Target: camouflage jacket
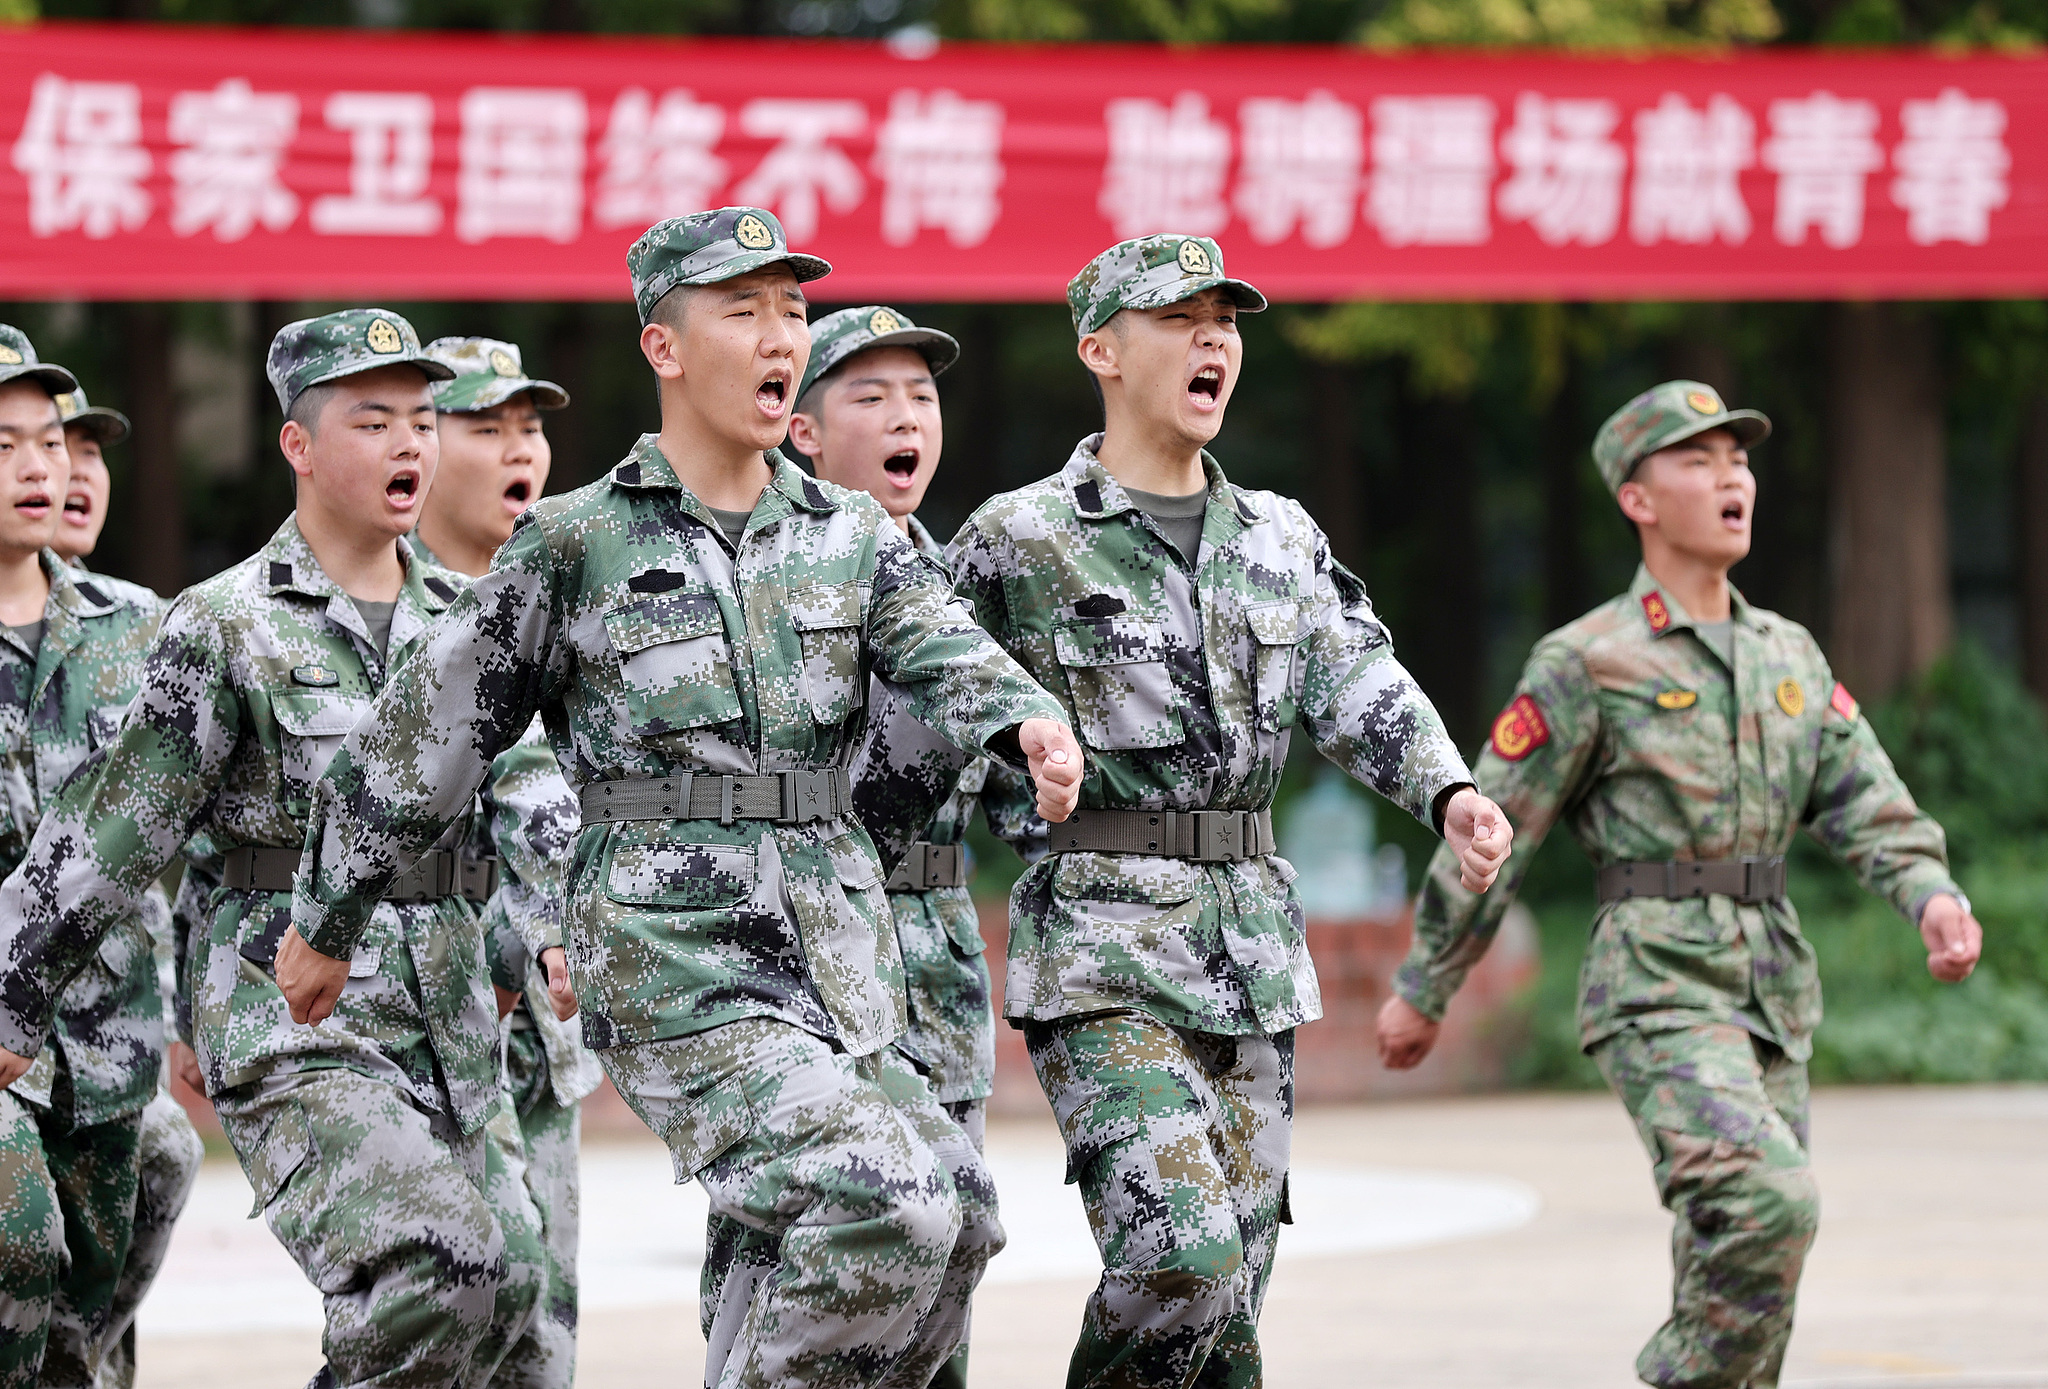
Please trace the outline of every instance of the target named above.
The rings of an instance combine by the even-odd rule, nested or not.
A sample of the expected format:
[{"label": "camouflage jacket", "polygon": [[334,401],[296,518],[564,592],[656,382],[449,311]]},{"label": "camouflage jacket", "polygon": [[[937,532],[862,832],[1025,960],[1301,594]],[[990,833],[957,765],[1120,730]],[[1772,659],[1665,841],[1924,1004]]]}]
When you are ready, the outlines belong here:
[{"label": "camouflage jacket", "polygon": [[[45,806],[88,756],[111,740],[131,699],[165,604],[154,592],[140,586],[72,570],[46,550],[41,563],[51,582],[42,641],[33,659],[11,631],[0,636],[0,842],[0,871],[9,872],[24,858]],[[47,1045],[11,1090],[30,1102],[62,1109],[79,1125],[100,1123],[141,1109],[156,1092],[164,1045],[163,1014],[151,938],[142,915],[132,912],[112,928],[61,991]]]},{"label": "camouflage jacket", "polygon": [[[1434,1018],[1487,947],[1532,857],[1560,818],[1596,865],[1618,861],[1713,860],[1782,854],[1803,828],[1911,920],[1936,892],[1953,892],[1941,828],[1918,809],[1852,698],[1837,684],[1818,645],[1804,627],[1733,596],[1732,669],[1694,632],[1695,623],[1643,568],[1628,592],[1538,642],[1477,769],[1517,831],[1513,855],[1500,882],[1482,898],[1461,888],[1456,864],[1441,850],[1432,862],[1417,909],[1415,943],[1395,982],[1399,993]],[[1789,900],[1743,906],[1725,895],[1683,900],[1644,897],[1608,904],[1597,913],[1581,972],[1581,1042],[1588,1050],[1621,1029],[1737,1021],[1804,1060],[1822,1009],[1815,959]]]},{"label": "camouflage jacket", "polygon": [[[875,676],[871,683],[868,734],[853,762],[855,812],[873,836],[886,870],[893,871],[913,839],[944,845],[962,844],[979,808],[994,832],[1012,843],[1027,843],[1036,824],[1043,853],[1043,823],[1036,820],[1029,778],[990,758],[969,756],[915,719],[908,690]],[[995,1062],[991,984],[977,912],[968,887],[964,886],[887,892],[906,975],[908,1002],[907,1048],[927,1069],[937,1098],[944,1104],[986,1098],[992,1091]],[[913,516],[909,535],[919,554],[942,565],[943,549]]]},{"label": "camouflage jacket", "polygon": [[[966,523],[951,549],[959,589],[1000,643],[1067,706],[1089,760],[1080,803],[1087,808],[1252,810],[1270,806],[1284,766],[1291,729],[1299,722],[1325,756],[1427,824],[1440,793],[1471,778],[1432,706],[1399,662],[1359,580],[1329,555],[1326,539],[1296,501],[1231,485],[1205,453],[1210,498],[1194,572],[1095,458],[1099,435],[1084,440],[1060,474],[990,501]],[[1320,1016],[1320,998],[1289,865],[1275,855],[1232,864],[1104,853],[1061,853],[1036,864],[1013,892],[1005,1013],[1012,1018],[1048,1019],[1106,1009],[1144,1008],[1169,1024],[1225,1034],[1274,1033]]]},{"label": "camouflage jacket", "polygon": [[[1058,707],[981,633],[872,499],[812,480],[771,451],[772,473],[735,554],[648,434],[604,480],[529,508],[489,574],[473,583],[420,658],[403,669],[323,780],[294,912],[299,931],[319,950],[345,956],[360,936],[365,909],[405,855],[419,851],[466,802],[492,756],[540,713],[564,773],[576,784],[701,773],[746,775],[846,765],[861,733],[871,670],[914,688],[917,715],[973,749],[1031,716],[1058,717]],[[777,1017],[868,1055],[904,1030],[903,976],[872,841],[851,816],[802,823],[642,820],[584,827],[572,858],[563,926],[587,1044],[599,1048],[690,1033],[744,1017]]]},{"label": "camouflage jacket", "polygon": [[[49,983],[75,971],[182,846],[206,885],[223,881],[223,856],[240,845],[301,848],[316,778],[394,667],[404,663],[457,592],[459,580],[420,561],[401,540],[406,576],[389,631],[389,662],[375,650],[354,602],[322,570],[291,517],[258,553],[178,597],[142,670],[141,689],[118,736],[56,800],[23,864],[0,889],[0,1045],[39,1044],[51,1009]],[[211,1094],[292,1071],[342,1066],[398,1085],[426,1110],[449,1113],[466,1132],[481,1125],[499,1094],[498,1024],[477,914],[459,897],[421,904],[380,903],[351,958],[350,979],[333,1017],[316,1029],[295,1025],[271,971],[290,913],[290,894],[216,888],[184,954],[194,1045]]]}]

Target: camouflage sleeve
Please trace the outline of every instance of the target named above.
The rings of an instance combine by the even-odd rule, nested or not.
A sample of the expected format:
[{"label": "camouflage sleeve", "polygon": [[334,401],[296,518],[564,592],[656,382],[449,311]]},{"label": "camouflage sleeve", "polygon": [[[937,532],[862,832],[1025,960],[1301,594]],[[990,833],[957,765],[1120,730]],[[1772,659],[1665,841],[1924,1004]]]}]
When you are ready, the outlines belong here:
[{"label": "camouflage sleeve", "polygon": [[1564,645],[1545,642],[1532,655],[1509,707],[1496,722],[1496,732],[1478,761],[1478,785],[1501,805],[1516,833],[1512,853],[1500,879],[1483,896],[1463,888],[1456,857],[1443,845],[1432,856],[1414,912],[1414,943],[1394,979],[1394,990],[1426,1016],[1441,1018],[1453,993],[1487,950],[1542,841],[1583,788],[1599,747],[1600,718],[1594,685],[1576,654]]},{"label": "camouflage sleeve", "polygon": [[903,685],[877,677],[871,682],[869,719],[866,734],[851,766],[855,812],[874,841],[885,873],[892,873],[949,798],[973,757],[914,718],[911,692]]},{"label": "camouflage sleeve", "polygon": [[195,952],[202,948],[206,933],[206,919],[215,882],[207,872],[188,860],[171,910],[172,990],[175,1037],[191,1046],[194,1041],[193,997],[193,974],[196,963]]},{"label": "camouflage sleeve", "polygon": [[1866,887],[1892,904],[1907,920],[1917,923],[1928,898],[1941,893],[1961,894],[1949,871],[1944,833],[1940,825],[1918,807],[1858,706],[1843,692],[1824,710],[1815,778],[1801,821],[1807,831],[1851,868]]},{"label": "camouflage sleeve", "polygon": [[498,885],[486,910],[486,924],[505,934],[505,962],[517,981],[504,987],[523,989],[529,960],[544,949],[562,944],[561,910],[568,859],[580,826],[580,808],[536,719],[518,743],[495,760],[482,796],[490,840],[498,861]]},{"label": "camouflage sleeve", "polygon": [[877,673],[908,688],[912,715],[961,749],[977,753],[988,750],[990,739],[1032,717],[1043,717],[1066,723],[1065,711],[974,620],[965,605],[955,599],[944,573],[924,558],[878,509],[876,524],[877,553],[866,637]]},{"label": "camouflage sleeve", "polygon": [[143,894],[180,849],[214,797],[243,728],[241,705],[230,679],[218,617],[196,601],[180,601],[167,615],[119,733],[52,799],[22,862],[0,888],[0,1046],[26,1056],[38,1051],[64,987],[87,963],[107,932],[137,912]]},{"label": "camouflage sleeve", "polygon": [[1327,758],[1434,830],[1437,797],[1448,788],[1474,780],[1429,699],[1394,655],[1389,634],[1374,612],[1362,581],[1328,555],[1327,542],[1317,533],[1315,624],[1305,644],[1307,654],[1299,715],[1312,740]]},{"label": "camouflage sleeve", "polygon": [[540,527],[524,518],[488,573],[450,605],[426,643],[392,677],[315,785],[303,863],[293,901],[293,924],[306,943],[332,958],[349,958],[386,886],[468,809],[496,759],[525,733],[544,701],[565,680],[569,651],[563,640],[553,555]]},{"label": "camouflage sleeve", "polygon": [[1049,852],[1049,825],[1037,814],[1035,792],[1029,776],[992,761],[981,795],[981,807],[988,829],[997,838],[1010,846],[1027,865],[1035,864]]}]

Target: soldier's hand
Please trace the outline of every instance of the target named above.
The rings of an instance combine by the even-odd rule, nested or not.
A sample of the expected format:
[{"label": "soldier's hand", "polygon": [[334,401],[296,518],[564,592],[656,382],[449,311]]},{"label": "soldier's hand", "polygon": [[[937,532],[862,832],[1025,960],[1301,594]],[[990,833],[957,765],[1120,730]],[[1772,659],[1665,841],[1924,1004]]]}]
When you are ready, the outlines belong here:
[{"label": "soldier's hand", "polygon": [[1459,859],[1461,882],[1471,892],[1484,892],[1492,885],[1512,848],[1513,830],[1506,816],[1497,805],[1474,789],[1468,787],[1456,793],[1447,805],[1444,820],[1444,839]]},{"label": "soldier's hand", "polygon": [[205,1095],[204,1078],[193,1048],[180,1040],[172,1040],[168,1047],[169,1066],[173,1075],[191,1089],[200,1094]]},{"label": "soldier's hand", "polygon": [[294,1023],[317,1025],[331,1015],[347,982],[350,961],[324,955],[305,942],[293,926],[285,933],[275,960],[275,978],[288,1003]]},{"label": "soldier's hand", "polygon": [[1391,1070],[1406,1070],[1418,1065],[1433,1050],[1442,1025],[1423,1014],[1398,994],[1389,997],[1379,1013],[1377,1025],[1378,1050],[1383,1066]]},{"label": "soldier's hand", "polygon": [[1036,787],[1038,814],[1051,824],[1067,820],[1077,804],[1083,769],[1083,758],[1078,742],[1066,725],[1050,719],[1031,718],[1019,725],[1018,737]]},{"label": "soldier's hand", "polygon": [[1922,911],[1919,928],[1928,952],[1927,968],[1933,976],[1945,982],[1958,983],[1967,978],[1980,958],[1982,947],[1982,928],[1954,895],[1943,893],[1932,897]]},{"label": "soldier's hand", "polygon": [[567,969],[565,949],[557,946],[541,950],[539,958],[546,971],[548,983],[547,990],[550,1004],[558,1020],[565,1022],[575,1015],[579,1006]]},{"label": "soldier's hand", "polygon": [[24,1075],[32,1063],[33,1057],[24,1057],[0,1047],[0,1090],[5,1090]]}]

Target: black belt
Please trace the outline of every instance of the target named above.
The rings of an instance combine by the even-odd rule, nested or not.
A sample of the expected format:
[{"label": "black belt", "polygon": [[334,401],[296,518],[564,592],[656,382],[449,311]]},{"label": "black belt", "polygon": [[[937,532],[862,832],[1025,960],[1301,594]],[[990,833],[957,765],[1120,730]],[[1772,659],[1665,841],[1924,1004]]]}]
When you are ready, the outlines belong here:
[{"label": "black belt", "polygon": [[1782,855],[1710,861],[1658,861],[1610,863],[1598,870],[1598,893],[1602,903],[1645,897],[1683,900],[1723,894],[1745,904],[1757,904],[1782,899],[1786,894],[1786,859]]},{"label": "black belt", "polygon": [[1204,861],[1238,861],[1275,852],[1271,811],[1212,811],[1077,810],[1066,822],[1050,826],[1050,851],[1150,854]]},{"label": "black belt", "polygon": [[[488,901],[496,885],[496,858],[473,859],[446,848],[427,852],[387,887],[383,901],[425,901],[459,896],[478,904]],[[224,859],[223,882],[228,889],[270,892],[292,892],[302,856],[301,851],[274,847],[243,846],[230,851]]]},{"label": "black belt", "polygon": [[916,841],[909,845],[903,860],[885,883],[884,890],[888,892],[919,891],[935,888],[954,888],[966,885],[965,860],[962,844],[941,845],[925,841]]},{"label": "black belt", "polygon": [[640,820],[715,820],[728,825],[736,819],[765,819],[787,824],[836,818],[852,810],[850,773],[845,768],[820,768],[753,776],[685,774],[661,778],[603,781],[586,784],[580,793],[584,825]]}]

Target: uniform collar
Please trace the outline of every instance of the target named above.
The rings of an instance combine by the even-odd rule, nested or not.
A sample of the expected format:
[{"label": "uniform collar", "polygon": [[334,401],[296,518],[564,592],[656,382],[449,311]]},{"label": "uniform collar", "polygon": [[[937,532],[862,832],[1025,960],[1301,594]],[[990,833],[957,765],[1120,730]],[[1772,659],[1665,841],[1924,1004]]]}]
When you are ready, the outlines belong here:
[{"label": "uniform collar", "polygon": [[[764,456],[772,470],[771,480],[754,510],[755,524],[764,525],[797,509],[824,515],[839,508],[822,484],[788,461],[778,449],[769,449]],[[643,434],[624,460],[611,471],[610,478],[614,485],[635,490],[668,490],[682,493],[685,510],[708,527],[716,528],[715,519],[701,501],[682,484],[659,446],[658,434]]]},{"label": "uniform collar", "polygon": [[908,536],[914,548],[924,557],[943,561],[945,550],[916,516],[912,515],[908,519]]},{"label": "uniform collar", "polygon": [[[1682,629],[1692,630],[1701,624],[1689,614],[1675,597],[1664,591],[1645,565],[1639,563],[1629,594],[1652,636],[1661,636],[1668,632]],[[1738,589],[1730,585],[1731,617],[1738,626],[1754,626],[1752,609]]]},{"label": "uniform collar", "polygon": [[[295,513],[291,514],[256,557],[269,596],[291,594],[323,601],[329,619],[370,646],[368,627],[352,598],[326,574],[297,526]],[[397,601],[387,646],[387,656],[396,657],[406,643],[413,641],[455,600],[460,590],[419,555],[409,539],[401,536],[396,542],[405,576]]]},{"label": "uniform collar", "polygon": [[[1138,509],[1125,490],[1101,464],[1096,453],[1104,437],[1100,432],[1082,439],[1059,476],[1077,514],[1084,519],[1105,520],[1122,513]],[[1240,529],[1269,519],[1247,496],[1229,484],[1219,464],[1204,449],[1201,460],[1208,486],[1211,519],[1220,506]]]}]

